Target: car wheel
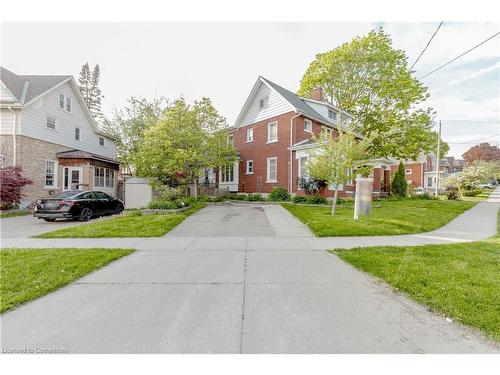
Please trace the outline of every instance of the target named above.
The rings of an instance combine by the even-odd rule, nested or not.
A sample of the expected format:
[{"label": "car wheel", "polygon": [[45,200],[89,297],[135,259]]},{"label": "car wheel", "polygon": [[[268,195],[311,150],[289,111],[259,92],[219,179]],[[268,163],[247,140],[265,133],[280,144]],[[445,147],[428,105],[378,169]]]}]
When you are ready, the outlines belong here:
[{"label": "car wheel", "polygon": [[49,222],[53,222],[56,220],[53,218],[43,218],[44,221]]},{"label": "car wheel", "polygon": [[118,214],[122,213],[124,210],[124,208],[123,203],[122,205],[121,203],[117,205],[116,212]]},{"label": "car wheel", "polygon": [[88,208],[83,208],[81,212],[79,217],[79,221],[84,222],[88,221],[91,219],[92,215],[92,211]]}]

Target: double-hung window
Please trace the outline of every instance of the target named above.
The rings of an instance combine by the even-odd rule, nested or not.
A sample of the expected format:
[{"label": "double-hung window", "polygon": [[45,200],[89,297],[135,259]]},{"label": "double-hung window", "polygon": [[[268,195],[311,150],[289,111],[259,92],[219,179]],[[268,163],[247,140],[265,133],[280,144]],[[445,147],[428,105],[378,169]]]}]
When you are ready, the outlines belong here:
[{"label": "double-hung window", "polygon": [[248,128],[247,131],[247,143],[253,142],[254,136],[253,132],[253,128]]},{"label": "double-hung window", "polygon": [[298,160],[298,177],[306,177],[307,175],[307,165],[308,157],[306,156],[302,157],[301,156]]},{"label": "double-hung window", "polygon": [[408,174],[406,175],[411,174],[412,174],[412,169],[411,168],[409,169],[405,169],[405,174]]},{"label": "double-hung window", "polygon": [[56,118],[55,118],[51,116],[47,116],[46,125],[47,128],[50,129],[55,130],[56,126]]},{"label": "double-hung window", "polygon": [[99,137],[99,144],[100,146],[104,146],[105,145],[105,141],[103,137]]},{"label": "double-hung window", "polygon": [[56,162],[54,161],[46,160],[45,163],[45,187],[51,188],[55,188],[57,184],[56,183],[57,176],[56,175]]},{"label": "double-hung window", "polygon": [[114,186],[114,170],[110,169],[106,169],[105,172],[105,187],[109,188],[113,188]]},{"label": "double-hung window", "polygon": [[80,138],[80,128],[76,127],[75,129],[75,133],[74,134],[75,140],[78,140],[79,142]]},{"label": "double-hung window", "polygon": [[247,160],[246,165],[246,174],[253,174],[253,170],[254,168],[253,164],[253,160]]},{"label": "double-hung window", "polygon": [[265,182],[277,182],[277,157],[269,157],[271,158],[267,158],[267,181]]},{"label": "double-hung window", "polygon": [[59,93],[58,98],[58,105],[59,109],[63,110],[67,112],[72,112],[72,98],[62,93]]},{"label": "double-hung window", "polygon": [[308,119],[304,119],[304,131],[308,132],[312,132],[312,121]]},{"label": "double-hung window", "polygon": [[273,123],[268,123],[268,138],[267,143],[271,143],[279,141],[278,140],[278,123],[276,122],[271,122]]},{"label": "double-hung window", "polygon": [[227,141],[227,145],[230,146],[234,146],[234,134],[233,136],[232,134],[228,136]]},{"label": "double-hung window", "polygon": [[105,187],[105,169],[106,168],[96,167],[94,171],[94,187]]}]

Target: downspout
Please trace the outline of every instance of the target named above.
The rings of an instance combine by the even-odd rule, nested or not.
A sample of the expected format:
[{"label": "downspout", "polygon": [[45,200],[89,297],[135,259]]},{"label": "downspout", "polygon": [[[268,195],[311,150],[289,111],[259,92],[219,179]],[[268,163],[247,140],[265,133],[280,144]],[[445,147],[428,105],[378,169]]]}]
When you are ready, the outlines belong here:
[{"label": "downspout", "polygon": [[17,159],[16,155],[17,153],[16,134],[16,128],[17,116],[16,112],[12,109],[12,105],[8,105],[8,110],[13,113],[14,118],[13,119],[12,133],[13,141],[13,166],[16,167],[17,163]]},{"label": "downspout", "polygon": [[293,143],[293,127],[294,123],[293,120],[301,115],[302,114],[298,113],[290,119],[290,143],[289,164],[289,180],[288,184],[289,186],[288,191],[291,195],[292,192],[293,180],[293,153],[292,149]]}]

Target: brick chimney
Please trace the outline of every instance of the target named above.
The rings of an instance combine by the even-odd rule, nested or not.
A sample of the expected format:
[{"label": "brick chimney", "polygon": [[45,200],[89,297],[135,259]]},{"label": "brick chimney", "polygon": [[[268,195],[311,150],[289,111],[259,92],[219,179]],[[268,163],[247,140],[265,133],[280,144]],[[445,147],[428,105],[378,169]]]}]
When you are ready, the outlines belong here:
[{"label": "brick chimney", "polygon": [[310,92],[310,98],[314,100],[322,101],[323,100],[322,89],[321,87],[318,87],[314,89]]}]

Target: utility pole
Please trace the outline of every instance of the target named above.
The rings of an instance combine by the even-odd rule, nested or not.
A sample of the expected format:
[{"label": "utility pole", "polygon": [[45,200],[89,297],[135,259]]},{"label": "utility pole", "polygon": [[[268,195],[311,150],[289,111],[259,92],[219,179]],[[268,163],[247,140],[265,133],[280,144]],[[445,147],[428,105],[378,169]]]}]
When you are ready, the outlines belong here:
[{"label": "utility pole", "polygon": [[438,138],[437,143],[436,163],[436,179],[435,196],[438,197],[439,193],[439,171],[440,157],[440,153],[441,133],[441,119],[439,122]]}]

